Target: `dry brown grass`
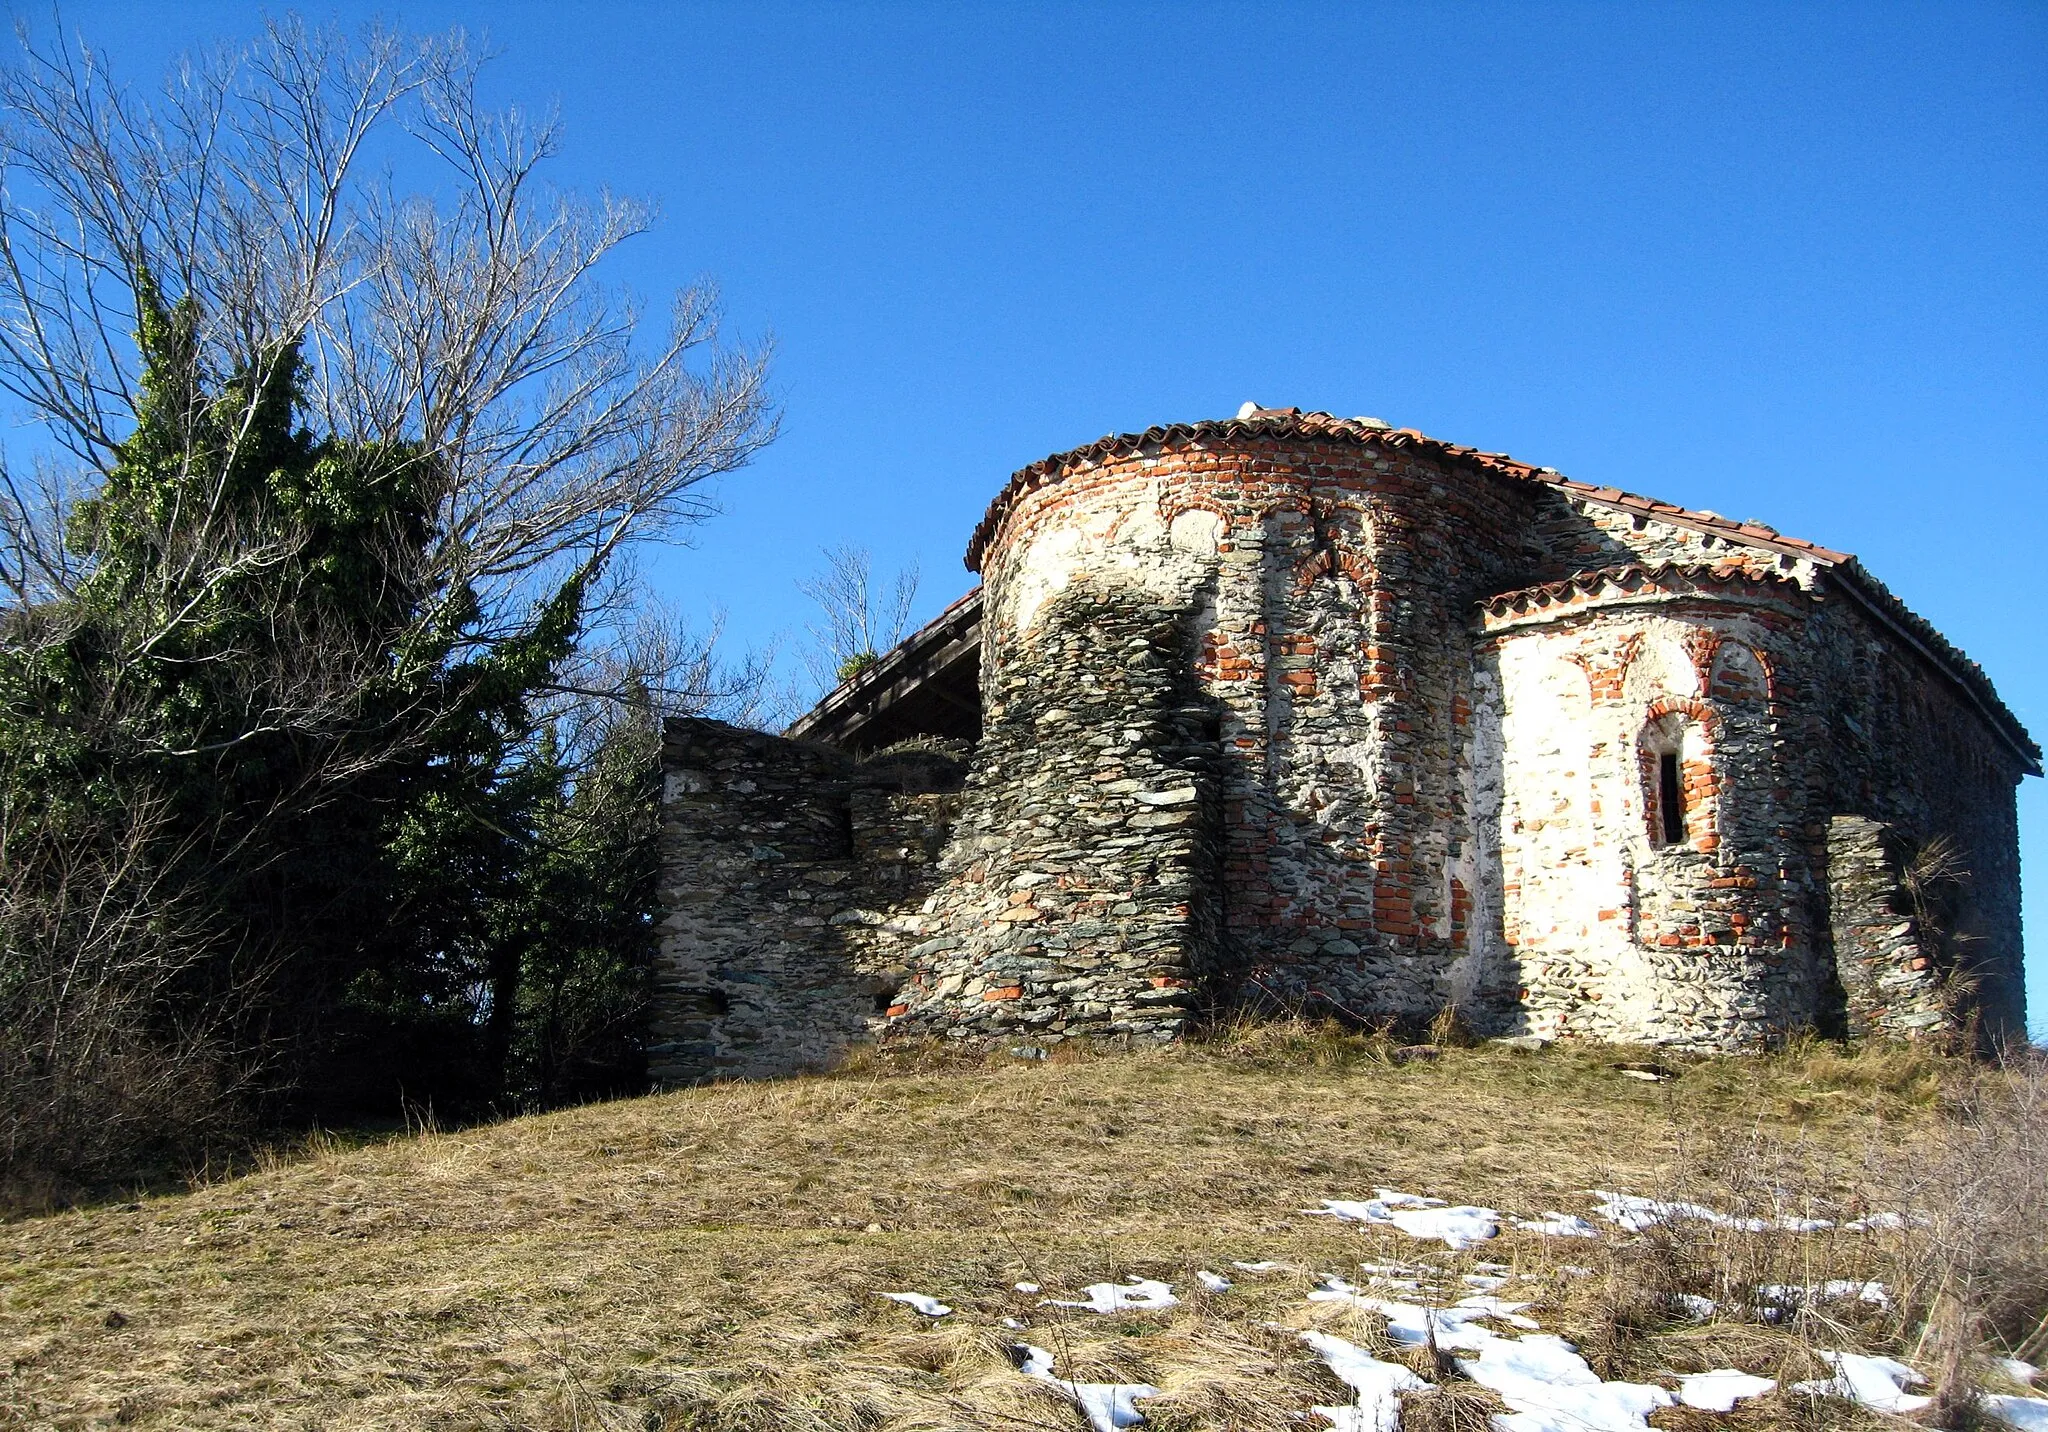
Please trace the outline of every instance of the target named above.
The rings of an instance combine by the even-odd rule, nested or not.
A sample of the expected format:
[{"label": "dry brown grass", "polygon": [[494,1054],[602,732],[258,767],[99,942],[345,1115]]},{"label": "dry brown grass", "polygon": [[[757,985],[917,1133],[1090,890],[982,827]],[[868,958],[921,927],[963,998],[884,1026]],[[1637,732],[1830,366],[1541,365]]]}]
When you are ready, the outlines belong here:
[{"label": "dry brown grass", "polygon": [[[1450,1277],[1483,1257],[1541,1276],[1543,1326],[1587,1342],[1589,1356],[1631,1376],[1710,1365],[1774,1366],[1795,1354],[1782,1331],[1683,1329],[1659,1307],[1629,1309],[1556,1265],[1635,1256],[1628,1240],[1543,1240],[1513,1232],[1467,1256],[1298,1211],[1382,1185],[1520,1211],[1586,1208],[1589,1185],[1658,1192],[1683,1176],[1694,1196],[1742,1191],[1733,1170],[1701,1178],[1701,1151],[1739,1135],[1798,1149],[1806,1188],[1852,1200],[1874,1154],[1931,1139],[1949,1066],[1913,1052],[1800,1049],[1770,1058],[1691,1061],[1666,1084],[1620,1078],[1617,1050],[1444,1050],[1439,1058],[1396,1065],[1389,1042],[1306,1026],[1271,1026],[1169,1050],[978,1058],[929,1049],[867,1056],[836,1076],[695,1090],[351,1148],[331,1142],[180,1196],[61,1213],[0,1226],[0,1421],[34,1426],[907,1429],[1082,1426],[1072,1407],[1015,1371],[1005,1348],[1020,1336],[1055,1350],[1061,1376],[1157,1383],[1168,1395],[1143,1405],[1155,1429],[1300,1427],[1299,1411],[1345,1395],[1290,1331],[1313,1323],[1388,1352],[1374,1317],[1303,1300],[1322,1274],[1356,1275],[1359,1260],[1434,1256]],[[1056,1313],[1011,1286],[1026,1279],[1059,1294],[1130,1273],[1169,1279],[1187,1301],[1162,1315]],[[1416,1399],[1408,1425],[1427,1431],[1483,1427],[1489,1397],[1467,1386]],[[1771,1398],[1786,1420],[1719,1421],[1718,1426],[1849,1426],[1857,1415],[1805,1399]],[[1242,1276],[1228,1294],[1198,1293],[1192,1271],[1240,1260],[1282,1260],[1298,1272]],[[872,1295],[883,1288],[930,1292],[958,1309],[935,1325]]]}]

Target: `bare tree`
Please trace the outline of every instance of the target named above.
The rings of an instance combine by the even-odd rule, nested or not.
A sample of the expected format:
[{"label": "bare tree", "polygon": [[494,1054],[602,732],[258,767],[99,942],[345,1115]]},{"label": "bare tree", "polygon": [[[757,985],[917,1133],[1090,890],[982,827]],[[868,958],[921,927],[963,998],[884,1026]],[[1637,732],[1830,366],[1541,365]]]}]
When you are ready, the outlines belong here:
[{"label": "bare tree", "polygon": [[[82,40],[21,29],[19,57],[0,73],[0,385],[28,442],[0,455],[0,663],[30,682],[69,650],[104,555],[92,529],[149,413],[182,415],[174,501],[124,508],[152,556],[124,607],[91,634],[114,649],[62,703],[78,738],[156,769],[225,774],[250,742],[286,743],[294,774],[267,811],[215,831],[181,828],[143,782],[63,825],[50,802],[10,800],[38,779],[33,768],[0,771],[0,1086],[45,1092],[0,1109],[2,1143],[102,1076],[111,1049],[185,1050],[230,1085],[239,1067],[185,1013],[203,1005],[228,1020],[236,989],[201,989],[234,941],[166,884],[164,871],[260,864],[270,833],[296,814],[346,799],[366,772],[419,756],[463,664],[534,628],[538,613],[571,592],[573,615],[613,631],[556,674],[554,697],[638,701],[677,683],[708,704],[764,688],[749,663],[725,664],[711,640],[624,619],[623,557],[705,516],[704,481],[743,466],[776,433],[764,351],[723,340],[715,291],[702,282],[674,295],[658,323],[604,277],[605,260],[652,222],[646,205],[555,190],[545,172],[561,141],[556,119],[490,106],[479,91],[483,59],[460,32],[425,39],[375,25],[349,35],[289,16],[268,22],[254,42],[181,61],[154,93],[126,87]],[[258,452],[282,390],[311,441],[377,460],[425,497],[417,526],[387,533],[373,563],[399,617],[375,629],[336,619],[307,577],[309,532],[233,490],[233,474]],[[187,739],[148,719],[149,690],[128,675],[176,650],[231,603],[269,628],[206,658],[214,663],[217,731]],[[277,951],[230,950],[236,979],[258,980]],[[412,693],[365,731],[363,691]]]},{"label": "bare tree", "polygon": [[[121,640],[137,655],[158,651],[208,615],[214,595],[288,564],[303,536],[286,524],[255,522],[226,493],[241,441],[259,433],[259,407],[283,364],[296,366],[313,435],[395,457],[430,494],[424,540],[392,543],[384,567],[415,601],[410,638],[345,640],[332,626],[275,633],[273,662],[243,664],[242,736],[292,732],[324,737],[351,719],[363,686],[401,666],[450,666],[531,622],[535,601],[706,514],[700,483],[744,465],[776,432],[763,353],[720,341],[715,293],[703,283],[675,295],[664,331],[649,335],[637,302],[601,282],[601,263],[651,221],[646,207],[608,195],[592,200],[548,188],[542,170],[560,144],[556,120],[488,107],[478,91],[480,60],[461,33],[417,39],[374,24],[352,38],[289,16],[268,23],[255,43],[182,62],[149,100],[118,83],[94,50],[61,34],[44,44],[23,28],[19,60],[0,79],[0,384],[45,442],[25,461],[0,459],[0,591],[14,617],[0,619],[7,640],[62,643],[62,607],[94,573],[93,549],[75,541],[78,515],[118,468],[148,393],[136,333],[154,312],[188,323],[189,363],[169,380],[192,409],[237,394],[241,409],[205,431],[227,431],[226,452],[185,452],[186,483],[173,510],[154,514],[156,562]],[[432,720],[386,722],[393,754]],[[232,739],[164,756],[222,760]],[[286,624],[307,610],[281,591],[271,607]],[[370,751],[322,774],[344,784]],[[101,702],[118,727],[119,692]],[[392,172],[419,181],[401,193]]]},{"label": "bare tree", "polygon": [[[195,326],[192,393],[220,393],[245,374],[252,411],[265,379],[303,344],[309,419],[322,434],[409,451],[435,484],[434,534],[417,577],[421,590],[481,601],[480,639],[518,619],[536,582],[703,516],[700,482],[743,465],[775,433],[763,354],[720,342],[715,292],[700,284],[674,297],[665,331],[649,339],[638,303],[600,282],[599,265],[651,222],[647,207],[608,195],[592,201],[548,188],[541,172],[560,144],[556,120],[488,107],[478,92],[480,60],[461,33],[424,40],[375,26],[352,38],[288,17],[268,23],[257,43],[182,63],[150,102],[117,83],[95,51],[62,36],[45,45],[23,30],[21,61],[1,75],[0,383],[55,445],[25,480],[10,465],[0,506],[0,580],[18,603],[72,591],[82,573],[61,539],[67,516],[117,462],[142,394],[134,335],[149,301],[189,302]],[[212,526],[226,508],[201,493],[180,517],[192,563],[214,563],[233,542]],[[388,173],[418,175],[418,191],[400,193]]]},{"label": "bare tree", "polygon": [[794,715],[795,695],[776,675],[775,648],[728,654],[724,641],[725,613],[716,610],[700,624],[633,582],[631,608],[584,643],[537,699],[537,717],[556,739],[562,758],[574,769],[624,723],[640,725],[657,735],[660,719],[671,716],[707,716],[763,731],[785,723]]},{"label": "bare tree", "polygon": [[900,570],[887,583],[878,582],[872,571],[872,557],[868,550],[843,545],[825,549],[823,571],[797,583],[799,590],[819,607],[820,619],[808,628],[811,642],[803,654],[804,664],[820,690],[829,690],[857,674],[904,639],[920,579],[916,564]]}]

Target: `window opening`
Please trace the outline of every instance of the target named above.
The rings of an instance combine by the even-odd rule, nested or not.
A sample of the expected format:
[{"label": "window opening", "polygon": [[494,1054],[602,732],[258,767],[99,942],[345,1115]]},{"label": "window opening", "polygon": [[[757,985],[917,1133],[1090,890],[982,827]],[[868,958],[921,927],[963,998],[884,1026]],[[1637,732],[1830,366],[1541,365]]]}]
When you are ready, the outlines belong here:
[{"label": "window opening", "polygon": [[1679,754],[1667,751],[1659,756],[1659,808],[1662,842],[1667,845],[1683,843],[1686,837]]}]

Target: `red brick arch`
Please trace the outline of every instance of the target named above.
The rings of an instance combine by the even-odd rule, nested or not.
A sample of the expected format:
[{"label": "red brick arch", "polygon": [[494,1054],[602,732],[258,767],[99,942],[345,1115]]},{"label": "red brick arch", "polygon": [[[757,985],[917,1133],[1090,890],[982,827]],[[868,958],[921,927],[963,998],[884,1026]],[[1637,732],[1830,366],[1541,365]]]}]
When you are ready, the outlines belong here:
[{"label": "red brick arch", "polygon": [[1670,714],[1681,714],[1698,723],[1706,732],[1710,745],[1718,734],[1718,716],[1708,702],[1701,698],[1666,694],[1654,699],[1646,709],[1642,724],[1644,728]]},{"label": "red brick arch", "polygon": [[1371,591],[1371,569],[1367,562],[1347,548],[1340,546],[1321,550],[1311,555],[1296,567],[1295,584],[1297,590],[1305,590],[1319,579],[1334,572],[1349,577],[1364,591]]},{"label": "red brick arch", "polygon": [[1269,520],[1276,514],[1284,512],[1305,515],[1312,511],[1311,500],[1305,492],[1287,492],[1277,496],[1260,511],[1259,517],[1262,522]]},{"label": "red brick arch", "polygon": [[1588,641],[1578,649],[1565,654],[1562,659],[1578,667],[1587,680],[1589,699],[1596,704],[1605,701],[1618,701],[1623,697],[1627,670],[1642,650],[1643,638],[1641,632],[1630,632],[1619,641],[1611,652],[1600,650],[1595,641]]},{"label": "red brick arch", "polygon": [[1227,538],[1237,523],[1231,513],[1220,500],[1204,494],[1170,490],[1161,495],[1157,506],[1162,525],[1169,528],[1174,520],[1190,511],[1200,510],[1215,514],[1222,523],[1221,537]]}]

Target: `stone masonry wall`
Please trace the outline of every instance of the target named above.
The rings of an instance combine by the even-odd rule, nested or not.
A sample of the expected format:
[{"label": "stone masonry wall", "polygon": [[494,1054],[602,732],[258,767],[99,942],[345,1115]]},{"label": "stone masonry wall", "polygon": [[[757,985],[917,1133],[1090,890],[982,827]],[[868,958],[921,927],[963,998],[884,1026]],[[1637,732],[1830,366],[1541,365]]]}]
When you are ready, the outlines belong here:
[{"label": "stone masonry wall", "polygon": [[954,784],[958,763],[885,757],[862,765],[828,747],[791,741],[703,719],[674,719],[666,725],[661,936],[649,1054],[651,1076],[661,1084],[778,1074],[824,1065],[877,1027],[909,969],[903,955],[923,930],[915,911],[929,892],[959,796],[930,787]]},{"label": "stone masonry wall", "polygon": [[1884,1034],[1913,1038],[1942,1028],[1949,1016],[1941,981],[1904,888],[1901,865],[1906,852],[1887,825],[1858,815],[1833,817],[1827,838],[1830,912],[1836,967],[1843,991],[1846,1032],[1855,1035]]},{"label": "stone masonry wall", "polygon": [[[1488,606],[1477,664],[1482,707],[1491,709],[1476,745],[1483,863],[1501,873],[1484,887],[1474,924],[1490,974],[1513,986],[1523,1024],[1534,1032],[1717,1047],[1755,1045],[1815,1021],[1828,996],[1818,965],[1799,804],[1787,789],[1775,713],[1811,601],[1795,584],[1730,569],[1665,569],[1573,584],[1536,602],[1501,599]],[[1659,808],[1662,756],[1678,758],[1683,840],[1665,840]]]},{"label": "stone masonry wall", "polygon": [[[670,1081],[801,1068],[868,1034],[1052,1041],[1086,1034],[1168,1039],[1203,1007],[1299,1005],[1368,1020],[1458,1008],[1477,1029],[1747,1048],[1806,1026],[1913,1034],[1937,1027],[1970,988],[1992,1035],[2022,1027],[2015,787],[2026,766],[1948,674],[1886,622],[1823,552],[1777,551],[1367,434],[1341,439],[1253,422],[1218,437],[1147,439],[1056,460],[997,507],[983,549],[982,745],[938,775],[901,753],[869,762],[704,721],[671,723],[658,1077]],[[1905,855],[1945,839],[1962,869],[1934,930],[1889,919]],[[1667,755],[1676,762],[1682,834],[1668,840],[1657,807]]]},{"label": "stone masonry wall", "polygon": [[1213,719],[1193,689],[1185,603],[1161,603],[1142,588],[1111,581],[1079,580],[1044,603],[1026,643],[1001,645],[984,665],[983,732],[951,846],[940,863],[944,882],[920,912],[932,935],[909,951],[910,975],[890,1019],[890,1034],[1027,1038],[1045,1044],[1079,1034],[1161,1039],[1177,1035],[1214,973],[1217,936],[1217,752]]},{"label": "stone masonry wall", "polygon": [[1235,442],[1165,444],[1102,460],[1078,460],[1010,506],[984,557],[985,670],[1026,649],[1048,597],[1082,577],[1112,578],[1148,589],[1167,607],[1183,606],[1196,639],[1194,674],[1218,713],[1222,750],[1224,967],[1235,999],[1306,1004],[1356,1015],[1425,1015],[1453,1001],[1471,1005],[1481,997],[1465,931],[1472,878],[1463,746],[1469,714],[1471,604],[1541,557],[1524,535],[1532,490],[1392,448],[1293,437]]},{"label": "stone masonry wall", "polygon": [[[1558,566],[1713,562],[1806,593],[1793,621],[1740,631],[1702,609],[1666,635],[1665,650],[1716,651],[1725,662],[1747,649],[1762,669],[1744,674],[1632,658],[1654,634],[1634,621],[1588,613],[1584,595],[1553,607],[1551,619],[1578,625],[1590,645],[1570,660],[1636,678],[1645,670],[1678,670],[1679,687],[1633,695],[1637,711],[1667,697],[1701,701],[1700,720],[1666,714],[1689,727],[1688,792],[1711,791],[1713,819],[1740,812],[1749,828],[1719,831],[1713,857],[1661,854],[1649,865],[1605,847],[1614,870],[1569,881],[1579,895],[1502,928],[1532,1026],[1693,1043],[1741,1042],[1804,1026],[1915,1035],[1946,1030],[1954,1015],[1980,1018],[1991,1038],[2018,1037],[2024,1026],[2015,791],[2024,766],[1950,677],[1874,617],[1841,576],[1813,561],[1729,546],[1725,540],[1556,494],[1539,508],[1538,524]],[[1855,900],[1862,874],[1842,880],[1830,868],[1838,855],[1860,870],[1858,858],[1830,847],[1840,816],[1876,820],[1901,849],[1945,838],[1968,873],[1956,893],[1955,938],[1924,933],[1841,948],[1841,933],[1874,929],[1862,915],[1830,909],[1835,899]],[[1585,891],[1618,882],[1636,889],[1638,914],[1660,902],[1678,924],[1628,948],[1603,931],[1627,910],[1608,903],[1592,908],[1592,934],[1580,939]],[[1725,983],[1712,958],[1703,964],[1658,953],[1708,939],[1720,950],[1736,916],[1750,921],[1732,947],[1758,949],[1757,932],[1776,929],[1781,952],[1751,965],[1752,980]],[[1505,893],[1478,915],[1491,930],[1490,909],[1533,900],[1513,868],[1520,811],[1502,831]],[[1698,1021],[1701,979],[1728,992],[1719,1036]],[[1656,993],[1650,1010],[1615,997],[1614,985]],[[1730,700],[1729,681],[1761,685],[1767,700]],[[1509,942],[1534,928],[1558,960]],[[1882,987],[1898,997],[1857,1009],[1855,991]],[[1957,965],[1966,979],[1934,1000],[1936,978]],[[1568,840],[1555,848],[1568,865],[1585,863]],[[1482,647],[1481,680],[1498,664]],[[1487,977],[1505,981],[1509,968],[1490,964]]]},{"label": "stone masonry wall", "polygon": [[1812,559],[1766,551],[1638,512],[1624,511],[1562,489],[1546,487],[1535,489],[1530,531],[1542,554],[1530,580],[1548,581],[1619,566],[1697,566],[1738,565],[1759,573],[1776,573],[1811,590],[1818,578],[1818,567]]},{"label": "stone masonry wall", "polygon": [[[2017,790],[2025,768],[2011,747],[1994,738],[1984,718],[1950,680],[1846,595],[1837,593],[1821,604],[1809,635],[1812,681],[1800,703],[1796,747],[1807,757],[1808,833],[1824,854],[1832,817],[1855,816],[1884,824],[1902,860],[1938,841],[1946,843],[1959,876],[1941,914],[1945,929],[1921,931],[1921,950],[1904,958],[1926,960],[1931,977],[1960,976],[1964,985],[1948,992],[1962,1013],[1980,1019],[1984,1036],[1992,1040],[2025,1038]],[[1924,1002],[1906,1001],[1887,1028],[1903,1033],[1926,1027]],[[1863,953],[1836,949],[1834,959],[1854,967]]]}]

